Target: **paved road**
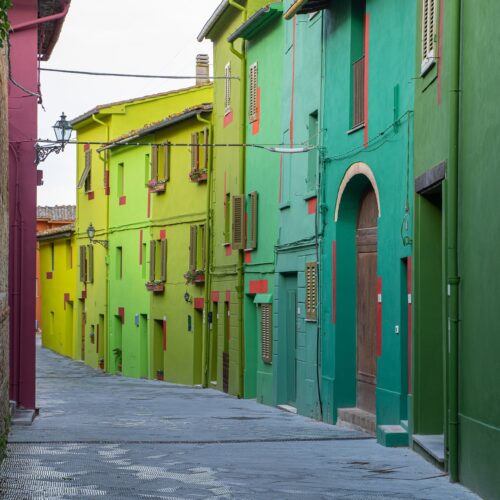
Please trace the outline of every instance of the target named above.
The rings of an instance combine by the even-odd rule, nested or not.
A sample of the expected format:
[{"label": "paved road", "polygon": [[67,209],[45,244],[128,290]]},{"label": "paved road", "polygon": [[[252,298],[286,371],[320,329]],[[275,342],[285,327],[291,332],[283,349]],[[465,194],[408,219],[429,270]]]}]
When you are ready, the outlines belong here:
[{"label": "paved road", "polygon": [[387,449],[376,444],[375,440],[361,433],[320,423],[258,404],[254,401],[236,399],[211,390],[106,375],[38,347],[38,400],[40,415],[31,426],[15,426],[11,434],[7,458],[0,468],[0,498],[11,499],[111,498],[130,499],[364,499],[456,499],[477,498],[459,486],[450,484],[447,477],[408,449]]}]

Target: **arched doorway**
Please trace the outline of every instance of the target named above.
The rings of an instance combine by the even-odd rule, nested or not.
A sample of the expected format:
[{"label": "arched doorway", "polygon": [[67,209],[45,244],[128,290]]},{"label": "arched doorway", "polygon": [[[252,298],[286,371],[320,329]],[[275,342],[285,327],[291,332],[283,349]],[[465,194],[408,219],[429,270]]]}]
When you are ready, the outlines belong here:
[{"label": "arched doorway", "polygon": [[377,288],[377,251],[378,205],[375,191],[370,185],[363,194],[360,201],[356,229],[356,406],[360,409],[374,414],[376,410],[376,399],[375,395],[377,380]]}]

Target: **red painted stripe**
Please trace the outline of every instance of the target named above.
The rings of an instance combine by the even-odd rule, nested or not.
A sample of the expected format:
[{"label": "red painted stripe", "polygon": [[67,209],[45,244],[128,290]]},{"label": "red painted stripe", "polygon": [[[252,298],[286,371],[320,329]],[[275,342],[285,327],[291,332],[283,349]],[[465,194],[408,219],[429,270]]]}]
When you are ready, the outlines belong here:
[{"label": "red painted stripe", "polygon": [[251,294],[268,293],[268,280],[251,280],[249,283],[249,293]]},{"label": "red painted stripe", "polygon": [[336,324],[336,310],[337,304],[336,306],[337,292],[337,245],[335,240],[332,243],[332,324]]},{"label": "red painted stripe", "polygon": [[[411,395],[412,391],[412,381],[411,377],[412,367],[412,303],[408,300],[408,333],[407,337],[408,341],[408,391]],[[407,262],[407,288],[408,296],[410,299],[412,292],[412,261],[411,257],[408,257]]]},{"label": "red painted stripe", "polygon": [[165,240],[166,238],[166,229],[162,229],[161,231],[160,229],[160,240]]},{"label": "red painted stripe", "polygon": [[226,302],[228,302],[229,304],[230,300],[230,290],[226,290],[226,300],[225,298]]},{"label": "red painted stripe", "polygon": [[232,111],[228,113],[228,114],[224,116],[223,127],[225,128],[230,124],[233,122],[233,113]]},{"label": "red painted stripe", "polygon": [[87,193],[88,199],[89,201],[94,199],[95,197],[95,195],[93,191],[91,191]]},{"label": "red painted stripe", "polygon": [[438,105],[442,104],[441,103],[442,87],[442,47],[443,43],[444,23],[444,0],[440,0],[439,15],[439,22],[438,45]]},{"label": "red painted stripe", "polygon": [[143,260],[143,231],[141,228],[140,233],[140,240],[139,259],[139,264],[141,264],[142,266]]},{"label": "red painted stripe", "polygon": [[125,322],[125,311],[124,307],[119,307],[118,310],[118,315],[121,319],[123,325]]},{"label": "red painted stripe", "polygon": [[248,250],[244,252],[244,261],[246,264],[250,264],[252,261],[252,251],[250,250]]},{"label": "red painted stripe", "polygon": [[228,257],[232,255],[232,248],[231,244],[226,244],[225,247],[225,256]]},{"label": "red painted stripe", "polygon": [[46,275],[46,279],[48,280],[52,280],[53,278],[53,273],[51,272],[47,272]]},{"label": "red painted stripe", "polygon": [[260,125],[261,107],[260,109],[261,101],[261,88],[257,86],[257,119],[252,124],[252,135],[256,135],[259,133],[260,129]]},{"label": "red painted stripe", "polygon": [[194,308],[198,310],[203,310],[204,308],[204,298],[194,298]]},{"label": "red painted stripe", "polygon": [[83,149],[84,149],[85,152],[89,150],[90,150],[90,144],[85,144]]},{"label": "red painted stripe", "polygon": [[368,107],[369,89],[369,45],[370,23],[370,18],[369,14],[365,14],[365,28],[364,45],[365,61],[364,84],[364,147],[366,148],[368,144],[369,114],[368,113],[369,105]]},{"label": "red painted stripe", "polygon": [[308,208],[308,213],[309,215],[314,214],[316,213],[317,205],[317,199],[315,196],[314,198],[310,198],[307,202]]},{"label": "red painted stripe", "polygon": [[125,205],[126,203],[126,196],[121,196],[119,199],[119,205]]},{"label": "red painted stripe", "polygon": [[163,350],[166,351],[167,349],[167,322],[164,318],[163,323]]},{"label": "red painted stripe", "polygon": [[295,68],[296,46],[296,32],[297,18],[298,17],[294,16],[293,21],[293,30],[292,53],[292,72],[291,95],[291,99],[290,122],[289,128],[290,138],[290,144],[293,148],[294,140],[294,108],[295,86]]},{"label": "red painted stripe", "polygon": [[377,320],[377,356],[380,357],[382,353],[382,301],[378,299],[379,296],[382,297],[382,278],[378,276],[377,283],[377,312],[376,310]]},{"label": "red painted stripe", "polygon": [[219,302],[220,298],[220,295],[218,291],[212,291],[211,294],[211,298],[212,302]]}]

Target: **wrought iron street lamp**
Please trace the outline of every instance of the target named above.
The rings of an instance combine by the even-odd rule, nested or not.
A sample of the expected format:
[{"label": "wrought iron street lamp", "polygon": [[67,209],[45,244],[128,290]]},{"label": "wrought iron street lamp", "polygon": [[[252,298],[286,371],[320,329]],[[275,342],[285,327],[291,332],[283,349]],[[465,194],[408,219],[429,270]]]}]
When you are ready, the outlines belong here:
[{"label": "wrought iron street lamp", "polygon": [[35,145],[36,155],[36,163],[37,165],[45,160],[50,154],[54,152],[58,155],[62,150],[63,152],[66,145],[70,140],[72,132],[72,128],[63,111],[60,118],[53,127],[56,138],[57,144],[53,144],[45,146],[38,144]]},{"label": "wrought iron street lamp", "polygon": [[92,223],[91,222],[87,229],[87,235],[91,244],[99,244],[103,246],[103,247],[107,249],[109,244],[109,240],[96,240],[95,237],[96,231]]}]

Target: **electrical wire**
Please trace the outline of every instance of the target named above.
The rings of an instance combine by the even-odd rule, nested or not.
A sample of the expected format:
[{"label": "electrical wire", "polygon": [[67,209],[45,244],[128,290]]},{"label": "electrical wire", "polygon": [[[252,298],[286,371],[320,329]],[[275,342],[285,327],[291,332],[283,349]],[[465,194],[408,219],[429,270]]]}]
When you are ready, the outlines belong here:
[{"label": "electrical wire", "polygon": [[[161,75],[139,74],[119,73],[73,70],[50,68],[42,68],[41,66],[40,71],[53,72],[67,74],[71,74],[89,76],[117,77],[132,78],[155,79],[172,79],[176,80],[187,79],[195,79],[200,78],[199,76],[187,75]],[[224,80],[231,79],[239,80],[239,76],[209,76],[208,78],[213,80],[220,79]]]},{"label": "electrical wire", "polygon": [[25,93],[30,96],[37,97],[38,103],[42,104],[42,97],[40,93],[34,92],[24,87],[15,80],[12,75],[12,70],[10,54],[11,47],[10,38],[9,36],[7,43],[7,51],[8,73],[8,78],[11,83],[16,87]]}]

